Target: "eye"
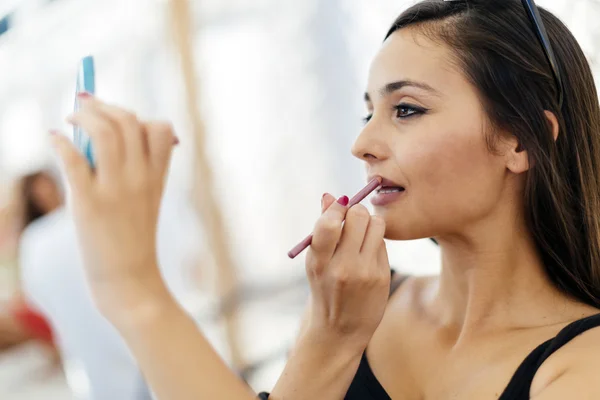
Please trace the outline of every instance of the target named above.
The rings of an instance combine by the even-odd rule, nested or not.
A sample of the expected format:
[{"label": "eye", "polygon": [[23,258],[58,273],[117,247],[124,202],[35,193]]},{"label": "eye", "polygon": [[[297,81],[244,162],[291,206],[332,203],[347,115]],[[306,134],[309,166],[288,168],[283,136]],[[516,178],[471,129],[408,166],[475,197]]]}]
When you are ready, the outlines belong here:
[{"label": "eye", "polygon": [[[393,107],[393,109],[396,113],[396,118],[403,119],[407,119],[407,118],[426,113],[428,110],[424,108],[409,104],[403,103]],[[372,119],[373,114],[371,113],[362,119],[363,123],[366,124]]]},{"label": "eye", "polygon": [[423,114],[427,111],[423,108],[408,104],[403,103],[393,107],[396,111],[396,117],[401,119],[405,119],[414,116],[418,115]]}]

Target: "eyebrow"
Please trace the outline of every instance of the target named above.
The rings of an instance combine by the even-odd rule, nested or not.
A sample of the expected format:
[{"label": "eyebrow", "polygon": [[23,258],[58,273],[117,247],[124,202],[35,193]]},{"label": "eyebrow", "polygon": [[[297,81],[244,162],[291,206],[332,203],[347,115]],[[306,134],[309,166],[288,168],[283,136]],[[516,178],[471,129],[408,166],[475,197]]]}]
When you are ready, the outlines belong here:
[{"label": "eyebrow", "polygon": [[[437,95],[439,92],[429,85],[425,83],[409,80],[401,80],[393,82],[387,84],[378,91],[381,97],[385,97],[402,88],[407,87],[413,87],[421,89],[432,93]],[[370,102],[371,98],[368,92],[364,92],[364,100]]]}]

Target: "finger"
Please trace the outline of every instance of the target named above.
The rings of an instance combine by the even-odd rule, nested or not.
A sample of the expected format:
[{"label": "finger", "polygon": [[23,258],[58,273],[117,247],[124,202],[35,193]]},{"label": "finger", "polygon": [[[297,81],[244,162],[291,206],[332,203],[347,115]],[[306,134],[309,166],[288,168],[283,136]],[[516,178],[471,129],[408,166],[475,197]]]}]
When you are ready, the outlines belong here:
[{"label": "finger", "polygon": [[339,250],[345,252],[350,251],[357,254],[360,252],[371,217],[368,210],[362,204],[357,204],[349,209],[346,215],[346,219],[339,245]]},{"label": "finger", "polygon": [[325,193],[322,198],[321,201],[321,211],[322,215],[336,200],[335,197],[328,193]]},{"label": "finger", "polygon": [[166,122],[149,122],[144,124],[145,133],[147,137],[149,160],[150,165],[161,178],[164,178],[167,172],[172,154],[173,148],[179,141],[175,135],[171,124]]},{"label": "finger", "polygon": [[148,158],[148,149],[147,136],[143,131],[143,126],[138,120],[135,114],[116,106],[105,103],[95,98],[91,98],[89,104],[106,117],[112,120],[117,126],[122,136],[121,139],[124,149],[125,162],[129,165],[145,165]]},{"label": "finger", "polygon": [[123,161],[123,146],[121,142],[121,135],[117,127],[109,119],[105,117],[92,107],[86,107],[85,104],[81,110],[70,115],[67,119],[68,122],[81,128],[90,136],[94,149],[94,157],[98,165],[98,173],[112,176],[120,172]]},{"label": "finger", "polygon": [[361,253],[371,255],[376,255],[383,241],[386,226],[383,218],[379,216],[370,216],[368,227],[363,241],[361,249]]},{"label": "finger", "polygon": [[342,228],[342,224],[346,214],[347,206],[349,200],[347,196],[343,196],[331,205],[321,216],[317,221],[313,233],[313,237],[311,245],[311,249],[313,253],[318,259],[329,260],[333,254],[341,236]]},{"label": "finger", "polygon": [[68,138],[55,131],[52,131],[51,142],[63,166],[69,184],[74,192],[79,192],[86,191],[90,188],[93,178],[93,174],[88,162],[83,155],[79,152]]}]

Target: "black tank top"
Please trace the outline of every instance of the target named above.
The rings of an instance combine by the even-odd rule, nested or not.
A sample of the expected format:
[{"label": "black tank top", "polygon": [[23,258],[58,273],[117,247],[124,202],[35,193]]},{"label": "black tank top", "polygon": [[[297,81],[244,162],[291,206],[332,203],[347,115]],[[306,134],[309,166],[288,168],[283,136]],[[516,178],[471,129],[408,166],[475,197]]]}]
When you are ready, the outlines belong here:
[{"label": "black tank top", "polygon": [[[592,316],[575,321],[564,328],[554,337],[541,344],[528,355],[515,372],[504,391],[498,400],[529,400],[530,388],[535,374],[544,361],[559,349],[581,333],[593,328],[600,327],[600,313]],[[359,367],[344,399],[349,400],[391,400],[391,398],[373,373],[365,353],[363,354]],[[409,276],[396,276],[392,270],[392,281],[390,291],[390,296]],[[259,393],[259,399],[268,400],[268,393]]]},{"label": "black tank top", "polygon": [[[544,361],[556,351],[580,334],[590,329],[600,326],[600,313],[592,316],[575,321],[561,330],[556,337],[548,340],[540,345],[528,355],[518,368],[498,400],[529,400],[530,388],[535,374]],[[346,395],[344,400],[392,400],[372,371],[364,352],[359,367]],[[390,295],[395,291],[406,278],[406,275],[393,280]]]}]

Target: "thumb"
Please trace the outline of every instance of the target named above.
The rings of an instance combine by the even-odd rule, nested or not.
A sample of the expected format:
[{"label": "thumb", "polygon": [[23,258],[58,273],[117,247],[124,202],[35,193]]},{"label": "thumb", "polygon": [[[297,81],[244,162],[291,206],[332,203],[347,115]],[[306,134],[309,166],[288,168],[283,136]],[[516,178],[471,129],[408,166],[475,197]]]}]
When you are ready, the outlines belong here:
[{"label": "thumb", "polygon": [[329,193],[325,193],[322,198],[321,201],[321,213],[324,213],[336,200],[336,198],[330,194]]},{"label": "thumb", "polygon": [[85,157],[80,153],[69,139],[57,131],[51,131],[51,143],[62,164],[68,182],[72,189],[77,192],[83,190],[89,190],[92,182],[92,171]]}]

